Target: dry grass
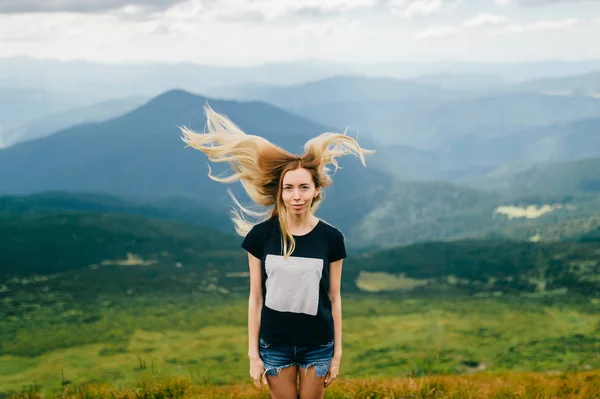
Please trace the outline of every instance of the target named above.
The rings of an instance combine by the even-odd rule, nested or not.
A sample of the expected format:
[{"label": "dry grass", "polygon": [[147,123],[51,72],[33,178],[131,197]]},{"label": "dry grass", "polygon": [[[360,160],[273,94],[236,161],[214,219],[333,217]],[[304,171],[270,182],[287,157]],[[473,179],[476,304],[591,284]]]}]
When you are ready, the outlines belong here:
[{"label": "dry grass", "polygon": [[[514,398],[525,399],[559,398],[564,399],[589,399],[600,398],[600,370],[585,372],[547,373],[484,373],[472,375],[463,375],[429,376],[416,378],[376,379],[368,380],[362,379],[340,380],[336,382],[327,390],[325,398],[428,398],[469,399],[481,398],[508,399]],[[134,388],[115,390],[105,385],[89,385],[74,387],[66,385],[57,397],[63,399],[94,399],[98,398],[125,399],[173,399],[264,398],[270,397],[266,387],[259,391],[248,383],[228,386],[207,385],[187,379],[177,378],[166,380],[146,380],[141,382]],[[34,389],[12,397],[20,399],[37,399],[41,397]]]}]

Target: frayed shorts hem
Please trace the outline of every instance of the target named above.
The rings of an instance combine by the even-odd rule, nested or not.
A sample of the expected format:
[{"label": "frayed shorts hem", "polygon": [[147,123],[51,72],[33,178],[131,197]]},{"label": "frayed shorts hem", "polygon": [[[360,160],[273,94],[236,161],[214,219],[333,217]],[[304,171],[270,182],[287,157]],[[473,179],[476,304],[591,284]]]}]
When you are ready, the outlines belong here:
[{"label": "frayed shorts hem", "polygon": [[330,364],[329,362],[321,363],[318,362],[306,364],[300,364],[295,362],[290,364],[274,367],[276,366],[264,366],[265,374],[273,377],[277,376],[282,369],[288,368],[294,366],[298,366],[298,368],[303,369],[307,372],[310,367],[315,367],[315,373],[317,377],[324,377],[327,373],[329,369]]}]

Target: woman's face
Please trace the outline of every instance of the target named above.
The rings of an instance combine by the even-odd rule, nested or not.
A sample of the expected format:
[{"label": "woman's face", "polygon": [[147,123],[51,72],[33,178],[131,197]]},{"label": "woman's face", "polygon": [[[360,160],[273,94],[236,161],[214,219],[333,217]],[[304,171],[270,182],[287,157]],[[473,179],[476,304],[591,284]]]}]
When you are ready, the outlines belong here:
[{"label": "woman's face", "polygon": [[303,168],[289,171],[284,174],[282,185],[282,198],[288,212],[295,214],[301,214],[306,212],[310,212],[311,205],[314,198],[319,192],[315,187],[311,173],[307,170]]}]

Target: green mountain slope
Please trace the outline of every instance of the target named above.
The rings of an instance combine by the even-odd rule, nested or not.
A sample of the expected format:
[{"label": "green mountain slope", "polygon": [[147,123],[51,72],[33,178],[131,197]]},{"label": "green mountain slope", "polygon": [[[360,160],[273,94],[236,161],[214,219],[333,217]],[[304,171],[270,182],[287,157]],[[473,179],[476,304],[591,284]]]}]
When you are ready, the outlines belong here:
[{"label": "green mountain slope", "polygon": [[190,224],[126,215],[85,212],[62,212],[52,214],[26,215],[0,214],[0,223],[6,238],[2,240],[0,254],[1,274],[6,275],[25,275],[33,273],[51,274],[104,264],[117,264],[116,259],[123,259],[127,253],[132,253],[142,258],[141,265],[146,261],[156,265],[174,267],[178,262],[188,267],[202,267],[199,256],[206,253],[220,251],[229,251],[239,248],[239,243],[230,235]]},{"label": "green mountain slope", "polygon": [[600,158],[596,157],[567,162],[511,165],[497,169],[484,178],[470,182],[471,185],[484,189],[493,190],[511,195],[564,195],[593,194],[600,193]]},{"label": "green mountain slope", "polygon": [[[492,238],[514,240],[556,241],[580,236],[596,228],[600,222],[600,196],[589,192],[572,195],[573,189],[546,194],[537,194],[544,191],[533,189],[486,191],[480,189],[484,185],[473,184],[474,188],[443,182],[412,182],[402,181],[390,185],[380,197],[378,203],[347,232],[350,240],[361,248],[388,247],[428,241]],[[553,176],[548,174],[548,185]],[[544,184],[542,179],[538,184]]]},{"label": "green mountain slope", "polygon": [[446,158],[450,158],[458,165],[464,168],[473,168],[479,166],[487,166],[493,169],[507,165],[576,161],[583,158],[596,157],[600,156],[600,118],[578,120],[574,122],[555,124],[528,129],[519,129],[512,131],[505,131],[502,136],[490,138],[474,133],[453,141],[446,151]]},{"label": "green mountain slope", "polygon": [[597,257],[600,250],[600,242],[591,240],[583,243],[528,243],[509,241],[460,241],[449,243],[425,243],[379,251],[362,255],[358,268],[363,271],[389,273],[388,279],[398,275],[402,278],[416,280],[420,287],[455,288],[473,293],[482,292],[540,292],[560,290],[575,293],[598,296],[600,292],[600,262]]},{"label": "green mountain slope", "polygon": [[[246,293],[248,288],[247,256],[239,246],[242,238],[188,224],[128,215],[82,212],[62,212],[51,214],[26,215],[0,214],[0,228],[7,239],[0,241],[0,292],[18,291],[29,285],[85,298],[104,292],[144,292],[158,295],[197,292]],[[600,243],[594,232],[578,241],[548,243],[518,242],[506,240],[486,240],[424,243],[356,254],[352,252],[344,264],[343,289],[349,292],[362,289],[361,280],[364,273],[385,273],[413,280],[420,289],[436,291],[449,289],[472,293],[500,291],[510,293],[562,290],[595,295],[599,293],[600,264],[597,255],[600,250]]]},{"label": "green mountain slope", "polygon": [[124,198],[105,194],[89,193],[45,192],[28,196],[0,196],[0,213],[23,214],[42,214],[69,211],[82,212],[114,213],[143,216],[184,222],[213,228],[230,233],[234,232],[233,225],[228,215],[218,211],[220,208],[209,208],[204,204],[200,204],[192,198],[181,197],[161,198]]},{"label": "green mountain slope", "polygon": [[[69,292],[79,297],[86,297],[102,292],[123,292],[131,288],[138,292],[176,294],[183,291],[203,292],[207,291],[232,292],[248,290],[247,255],[241,247],[242,237],[191,224],[123,214],[88,212],[56,212],[40,214],[20,214],[0,213],[0,229],[4,237],[0,244],[0,293],[4,292],[2,282],[9,290],[18,289],[21,284],[42,284],[52,290]],[[343,278],[344,289],[355,290],[354,281],[358,273],[350,271]]]}]

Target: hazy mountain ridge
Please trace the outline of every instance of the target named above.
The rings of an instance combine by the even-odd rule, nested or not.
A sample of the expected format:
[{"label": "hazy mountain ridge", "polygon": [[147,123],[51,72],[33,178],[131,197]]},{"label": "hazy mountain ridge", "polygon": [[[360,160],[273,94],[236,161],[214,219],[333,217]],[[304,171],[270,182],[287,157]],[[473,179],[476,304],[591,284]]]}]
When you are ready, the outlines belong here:
[{"label": "hazy mountain ridge", "polygon": [[426,148],[442,150],[456,140],[469,135],[476,135],[479,139],[509,136],[519,130],[600,117],[600,100],[588,97],[563,97],[535,94],[510,94],[471,98],[442,99],[438,98],[409,99],[405,100],[372,102],[331,102],[299,106],[291,109],[296,113],[319,122],[342,128],[346,126],[372,136],[384,143],[394,143]]},{"label": "hazy mountain ridge", "polygon": [[550,78],[534,80],[520,84],[519,87],[528,90],[535,90],[539,92],[557,95],[584,95],[600,97],[600,71],[596,71],[577,75],[568,76],[557,78]]},{"label": "hazy mountain ridge", "polygon": [[457,95],[458,91],[448,90],[410,80],[383,78],[352,75],[350,76],[337,76],[304,83],[299,85],[251,87],[242,88],[241,92],[237,93],[233,92],[232,95],[250,99],[265,101],[284,108],[295,109],[302,106],[341,102],[359,102],[382,101],[438,97],[451,98]]},{"label": "hazy mountain ridge", "polygon": [[[106,122],[77,126],[40,139],[18,144],[0,151],[0,180],[4,182],[0,187],[0,194],[29,194],[44,191],[68,191],[112,194],[121,196],[146,197],[191,197],[203,204],[216,205],[221,213],[228,212],[231,202],[226,192],[227,186],[210,180],[206,175],[208,171],[206,156],[184,145],[178,126],[187,126],[202,131],[205,121],[203,108],[208,102],[216,111],[224,113],[249,134],[258,134],[295,153],[301,153],[307,140],[330,129],[262,102],[245,102],[212,100],[175,89],[148,102],[134,111]],[[364,167],[353,156],[339,161],[342,168],[335,176],[333,185],[326,194],[330,200],[324,203],[320,211],[332,224],[348,227],[348,215],[359,218],[371,205],[361,206],[351,199],[357,195],[355,187],[368,186],[375,193],[392,179],[391,174]],[[223,165],[217,165],[212,169],[217,175],[224,170]],[[240,184],[228,186],[236,193],[241,193]],[[361,144],[369,149],[368,140],[361,140]],[[13,172],[19,170],[19,179],[15,179]],[[367,156],[367,165],[372,157]]]},{"label": "hazy mountain ridge", "polygon": [[[178,207],[160,211],[136,210],[138,214],[158,215],[201,224],[203,209],[211,209],[211,215],[204,224],[213,225],[227,219],[232,202],[225,192],[227,187],[207,179],[206,156],[183,145],[177,125],[187,125],[201,130],[205,119],[201,108],[208,102],[218,111],[225,113],[249,133],[256,133],[294,152],[300,152],[307,139],[330,129],[265,103],[214,100],[175,90],[153,99],[134,111],[107,122],[77,126],[45,138],[16,145],[0,152],[0,179],[5,182],[0,188],[4,194],[27,194],[51,190],[108,194],[136,198],[190,198],[193,217],[185,219]],[[464,186],[434,181],[430,183],[399,181],[388,172],[411,162],[410,154],[418,154],[412,160],[435,163],[435,155],[426,151],[401,148],[406,153],[402,156],[395,149],[375,144],[377,153],[367,157],[367,169],[351,158],[341,160],[342,169],[334,176],[334,184],[326,193],[326,199],[317,214],[348,233],[353,242],[368,248],[374,245],[389,246],[425,241],[487,236],[488,234],[527,239],[541,232],[542,240],[562,234],[555,231],[549,233],[545,221],[538,224],[524,220],[506,220],[493,216],[497,206],[510,205],[518,198],[531,198],[530,204],[536,206],[555,205],[535,196],[546,191],[527,188],[528,178],[522,183],[505,183],[506,179],[524,179],[496,173],[484,181],[469,181],[477,190]],[[548,194],[572,195],[572,185],[561,188],[553,179],[562,179],[588,189],[577,191],[583,194],[593,192],[600,168],[581,167],[562,174],[549,173],[546,178],[535,178],[536,182],[553,188]],[[595,205],[589,205],[584,212],[561,215],[561,220],[580,219],[594,214]],[[583,233],[594,224],[578,230],[569,225],[568,232]],[[237,194],[242,193],[239,184],[228,186]],[[361,143],[369,149],[369,137],[361,136]],[[445,159],[438,167],[442,172],[444,163],[451,164],[452,160]],[[497,191],[492,194],[481,192],[483,188]],[[19,170],[19,179],[14,179],[13,170]],[[517,228],[532,229],[528,235]],[[422,174],[431,173],[424,165]]]},{"label": "hazy mountain ridge", "polygon": [[[453,141],[445,150],[443,154],[450,164],[454,165],[458,164],[468,171],[478,167],[488,168],[493,175],[495,169],[500,170],[520,165],[521,168],[535,164],[574,161],[582,159],[600,156],[600,117],[525,129],[518,129],[503,136],[487,138],[481,137],[474,133]],[[468,177],[459,177],[456,182],[467,181]],[[475,177],[484,178],[485,173]]]},{"label": "hazy mountain ridge", "polygon": [[309,60],[297,62],[257,64],[249,66],[233,67],[187,63],[129,63],[114,65],[84,61],[71,61],[65,62],[49,59],[37,59],[29,57],[0,58],[0,85],[12,84],[17,87],[36,87],[49,90],[87,87],[99,93],[115,92],[114,88],[119,86],[122,95],[153,95],[175,87],[193,91],[203,91],[210,87],[258,83],[263,84],[297,84],[338,75],[361,75],[386,78],[405,79],[424,77],[430,81],[430,75],[477,76],[480,81],[482,76],[497,76],[512,82],[522,82],[535,79],[558,78],[574,75],[591,73],[600,70],[600,61],[595,60],[581,61],[568,61],[554,60],[535,62],[505,63],[455,62],[400,62],[356,64],[331,61]]},{"label": "hazy mountain ridge", "polygon": [[9,126],[0,132],[0,147],[7,147],[16,143],[47,136],[57,131],[62,130],[81,124],[99,122],[114,118],[131,110],[140,105],[145,99],[141,97],[128,98],[109,100],[85,106],[81,106],[67,109],[59,112],[27,120],[27,122],[18,126]]},{"label": "hazy mountain ridge", "polygon": [[4,135],[9,134],[20,125],[37,118],[49,115],[53,113],[60,112],[85,104],[91,104],[103,98],[92,92],[81,92],[79,87],[77,91],[68,91],[59,89],[53,91],[40,87],[15,87],[9,83],[5,86],[0,84],[0,148],[12,143],[12,139],[5,139]]},{"label": "hazy mountain ridge", "polygon": [[78,90],[82,87],[103,97],[112,97],[116,93],[122,96],[156,95],[161,92],[173,89],[181,89],[196,92],[203,92],[223,84],[242,84],[256,82],[271,84],[295,84],[323,78],[348,71],[348,67],[344,65],[314,61],[281,63],[234,67],[198,64],[186,62],[136,62],[113,65],[86,61],[70,61],[64,62],[49,59],[43,60],[26,57],[0,58],[0,86],[12,85],[16,87],[36,87],[48,90]]}]

